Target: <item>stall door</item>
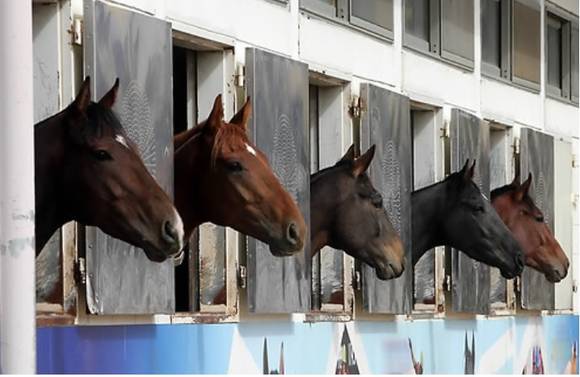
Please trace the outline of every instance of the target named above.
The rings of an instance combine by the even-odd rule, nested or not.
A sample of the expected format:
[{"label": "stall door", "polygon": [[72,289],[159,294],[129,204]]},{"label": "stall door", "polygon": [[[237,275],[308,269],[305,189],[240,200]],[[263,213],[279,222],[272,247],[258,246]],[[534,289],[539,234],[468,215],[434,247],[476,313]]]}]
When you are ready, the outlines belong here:
[{"label": "stall door", "polygon": [[[554,231],[554,138],[543,133],[523,128],[521,132],[520,178],[523,182],[531,171],[533,178],[529,193],[538,207],[544,213],[544,218],[551,230]],[[526,267],[521,277],[521,303],[523,308],[533,310],[554,309],[554,284],[549,282],[541,273]]]},{"label": "stall door", "polygon": [[407,261],[404,272],[399,278],[387,281],[378,280],[374,268],[364,264],[362,269],[363,285],[363,305],[365,310],[372,313],[410,313],[412,306],[413,290],[412,286],[413,272],[411,248],[411,202],[412,180],[412,146],[410,118],[410,104],[408,98],[393,92],[368,84],[362,84],[361,89],[361,99],[366,106],[361,121],[361,151],[366,151],[371,145],[376,144],[375,156],[369,169],[370,177],[374,185],[382,194],[384,207],[394,227],[401,237],[406,251]]},{"label": "stall door", "polygon": [[[266,154],[275,173],[287,190],[298,204],[308,225],[309,222],[309,154],[308,103],[309,93],[307,65],[296,61],[249,47],[246,51],[246,70],[248,95],[253,99],[253,114],[250,123],[250,133],[256,146]],[[253,238],[249,238],[247,257],[249,310],[253,312],[270,313],[305,312],[310,309],[311,282],[310,277],[310,258],[302,252],[294,256],[282,258],[272,256],[267,245]]]},{"label": "stall door", "polygon": [[[173,188],[172,74],[171,26],[168,22],[108,5],[99,1],[85,0],[85,72],[92,77],[93,99],[100,99],[112,85],[117,76],[121,80],[115,110],[129,138],[137,144],[146,166],[162,187],[172,196]],[[174,266],[171,260],[160,264],[149,261],[143,251],[106,235],[98,229],[88,227],[86,241],[87,287],[87,304],[91,313],[110,314],[174,313]]]},{"label": "stall door", "polygon": [[[490,153],[489,142],[489,124],[473,115],[458,109],[453,109],[451,114],[450,133],[450,152],[451,172],[459,171],[467,159],[476,160],[476,168],[474,176],[474,180],[484,195],[489,198],[490,188],[489,157]],[[452,267],[452,303],[454,311],[488,314],[490,295],[490,274],[488,266],[480,262],[474,260],[457,250],[452,249],[451,259]]]}]

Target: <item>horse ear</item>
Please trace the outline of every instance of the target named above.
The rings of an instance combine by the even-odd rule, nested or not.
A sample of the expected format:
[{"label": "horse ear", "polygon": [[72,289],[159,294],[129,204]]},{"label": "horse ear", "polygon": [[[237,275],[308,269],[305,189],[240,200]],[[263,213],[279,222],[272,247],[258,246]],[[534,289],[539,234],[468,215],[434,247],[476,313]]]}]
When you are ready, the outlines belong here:
[{"label": "horse ear", "polygon": [[91,101],[90,82],[90,76],[87,76],[81,86],[79,92],[76,97],[74,101],[74,108],[80,112],[84,114],[89,105]]},{"label": "horse ear", "polygon": [[472,164],[471,167],[468,167],[469,163],[469,160],[467,160],[466,163],[462,169],[462,173],[464,180],[469,181],[473,179],[475,169],[476,161],[475,159]]},{"label": "horse ear", "polygon": [[103,96],[99,102],[102,105],[107,108],[112,108],[116,100],[119,86],[119,78],[116,78],[116,79],[112,88]]},{"label": "horse ear", "polygon": [[354,144],[352,144],[348,149],[347,151],[343,156],[338,162],[351,161],[355,160],[354,159],[355,153],[354,148]]},{"label": "horse ear", "polygon": [[530,172],[527,179],[523,184],[517,186],[517,188],[515,192],[514,193],[514,200],[518,202],[522,201],[528,194],[530,186],[531,186],[532,179],[532,175]]},{"label": "horse ear", "polygon": [[512,186],[519,187],[520,185],[520,174],[521,173],[517,172],[513,180],[510,185]]},{"label": "horse ear", "polygon": [[250,97],[247,97],[246,101],[242,107],[232,118],[229,123],[235,124],[241,127],[245,130],[247,129],[247,124],[251,115],[252,109]]},{"label": "horse ear", "polygon": [[360,175],[364,173],[368,168],[374,156],[375,152],[375,144],[369,148],[370,149],[354,161],[353,166],[353,173],[355,177]]},{"label": "horse ear", "polygon": [[222,97],[220,93],[216,98],[212,109],[208,118],[206,122],[206,127],[214,128],[218,128],[222,125],[223,121],[223,110]]}]

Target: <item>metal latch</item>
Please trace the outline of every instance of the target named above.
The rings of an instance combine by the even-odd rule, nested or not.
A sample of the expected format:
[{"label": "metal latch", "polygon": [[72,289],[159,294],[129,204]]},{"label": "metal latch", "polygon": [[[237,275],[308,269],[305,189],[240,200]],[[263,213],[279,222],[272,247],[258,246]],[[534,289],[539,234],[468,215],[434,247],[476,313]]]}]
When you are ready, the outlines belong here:
[{"label": "metal latch", "polygon": [[444,289],[449,292],[451,291],[451,275],[445,275]]},{"label": "metal latch", "polygon": [[517,278],[516,276],[515,283],[516,291],[519,292],[521,292],[521,280],[519,276]]},{"label": "metal latch", "polygon": [[578,164],[576,154],[572,154],[572,167],[575,168],[579,167]]},{"label": "metal latch", "polygon": [[69,32],[71,35],[71,43],[74,45],[82,45],[82,35],[83,23],[82,19],[78,18],[74,18],[72,22]]},{"label": "metal latch", "polygon": [[79,257],[76,263],[77,279],[81,284],[85,285],[86,283],[86,263],[85,258],[81,257]]},{"label": "metal latch", "polygon": [[514,153],[519,155],[520,154],[521,146],[521,139],[519,138],[514,138],[514,143],[513,147],[514,149]]},{"label": "metal latch", "polygon": [[354,271],[353,278],[353,286],[355,290],[361,290],[362,286],[361,281],[361,276],[360,271]]},{"label": "metal latch", "polygon": [[450,136],[450,125],[449,121],[444,121],[443,127],[440,129],[442,133],[442,138],[449,138]]},{"label": "metal latch", "polygon": [[245,289],[247,285],[247,270],[245,266],[241,265],[238,268],[238,286],[241,288]]}]

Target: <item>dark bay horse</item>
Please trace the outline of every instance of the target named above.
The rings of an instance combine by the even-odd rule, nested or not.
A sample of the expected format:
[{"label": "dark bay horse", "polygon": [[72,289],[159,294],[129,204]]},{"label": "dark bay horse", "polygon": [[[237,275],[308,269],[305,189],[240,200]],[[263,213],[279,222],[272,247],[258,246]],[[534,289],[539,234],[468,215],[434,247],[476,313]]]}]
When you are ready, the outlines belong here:
[{"label": "dark bay horse", "polygon": [[424,253],[434,247],[443,245],[455,248],[466,254],[471,258],[500,269],[502,276],[509,279],[521,274],[524,265],[521,248],[488,200],[483,195],[472,179],[474,174],[475,162],[469,167],[469,159],[460,171],[449,175],[445,180],[416,191],[412,193],[412,203],[413,265],[417,262]]},{"label": "dark bay horse", "polygon": [[390,221],[384,209],[381,195],[373,186],[366,172],[374,156],[375,146],[373,145],[368,151],[358,158],[354,159],[354,146],[351,146],[344,156],[335,165],[322,170],[312,175],[310,188],[311,196],[311,239],[312,255],[318,253],[322,247],[327,245],[344,251],[350,255],[366,263],[375,269],[378,278],[385,280],[399,277],[404,270],[405,254],[402,242]]},{"label": "dark bay horse", "polygon": [[544,216],[542,212],[536,205],[528,193],[532,180],[531,172],[523,184],[519,184],[519,176],[516,176],[512,183],[493,190],[491,194],[492,205],[521,246],[524,254],[525,265],[531,267],[544,274],[547,280],[551,282],[558,282],[565,278],[570,264],[569,260],[544,220]]},{"label": "dark bay horse", "polygon": [[208,119],[192,129],[176,135],[174,139],[175,155],[175,200],[176,206],[184,221],[185,236],[188,240],[196,226],[206,222],[211,222],[218,225],[227,226],[268,244],[273,255],[278,256],[288,256],[303,250],[306,233],[306,224],[298,207],[288,192],[284,189],[272,170],[265,155],[250,142],[247,136],[247,124],[251,114],[251,104],[249,98],[236,115],[226,124],[223,119],[222,97],[218,94]]},{"label": "dark bay horse", "polygon": [[183,246],[183,227],[181,219],[168,196],[148,172],[135,147],[126,136],[118,119],[111,109],[115,102],[119,85],[118,79],[108,93],[97,103],[91,101],[90,80],[87,76],[75,100],[63,111],[35,125],[36,250],[38,255],[52,234],[65,223],[74,220],[86,225],[97,226],[108,234],[143,249],[150,260],[160,262],[180,252]]}]

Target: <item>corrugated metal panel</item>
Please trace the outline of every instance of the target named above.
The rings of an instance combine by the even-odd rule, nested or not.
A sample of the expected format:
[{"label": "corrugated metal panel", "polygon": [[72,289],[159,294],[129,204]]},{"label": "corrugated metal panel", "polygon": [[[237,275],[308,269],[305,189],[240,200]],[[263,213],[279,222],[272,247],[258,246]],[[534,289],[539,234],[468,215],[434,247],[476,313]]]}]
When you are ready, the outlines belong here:
[{"label": "corrugated metal panel", "polygon": [[[252,98],[260,98],[254,104],[253,114],[250,123],[250,132],[254,142],[267,156],[275,173],[286,189],[296,201],[308,225],[310,208],[309,173],[308,85],[308,65],[254,48],[247,48],[246,53],[247,94]],[[310,272],[310,259],[303,252],[291,257],[280,258],[272,256],[267,245],[252,238],[248,238],[247,266],[248,270],[248,299],[250,312],[269,313],[305,312],[310,310],[311,287]]]},{"label": "corrugated metal panel", "polygon": [[[120,80],[118,98],[114,108],[129,138],[137,144],[146,167],[164,189],[172,195],[173,191],[173,162],[172,91],[171,86],[172,72],[171,25],[165,21],[104,4],[99,1],[85,0],[85,66],[87,74],[92,76],[94,98],[99,98],[109,90],[117,76]],[[87,228],[87,303],[91,313],[110,314],[174,313],[174,268],[172,259],[161,264],[149,262],[143,251],[106,235],[96,228]]]},{"label": "corrugated metal panel", "polygon": [[388,281],[382,281],[377,278],[374,269],[363,263],[363,305],[365,310],[372,313],[411,313],[413,292],[412,287],[413,271],[411,249],[411,225],[412,157],[410,113],[410,105],[408,97],[368,84],[362,84],[361,89],[361,98],[366,107],[361,120],[361,150],[366,151],[372,144],[376,144],[375,156],[369,169],[369,173],[374,185],[382,193],[384,206],[393,225],[400,235],[407,253],[407,262],[404,273],[399,278]]},{"label": "corrugated metal panel", "polygon": [[[531,171],[533,178],[529,193],[538,207],[544,214],[544,218],[550,228],[554,230],[554,137],[529,129],[523,128],[521,132],[520,178],[523,182]],[[521,277],[521,299],[522,307],[526,309],[554,309],[555,297],[554,284],[549,282],[542,273],[526,267]]]},{"label": "corrugated metal panel", "polygon": [[[461,169],[467,159],[476,160],[476,167],[474,175],[474,180],[484,195],[489,198],[490,190],[489,155],[489,125],[473,115],[458,109],[453,109],[451,114],[450,135],[451,171],[455,172]],[[454,311],[478,313],[488,313],[490,296],[490,275],[488,266],[472,259],[457,250],[452,249],[452,305]]]}]

